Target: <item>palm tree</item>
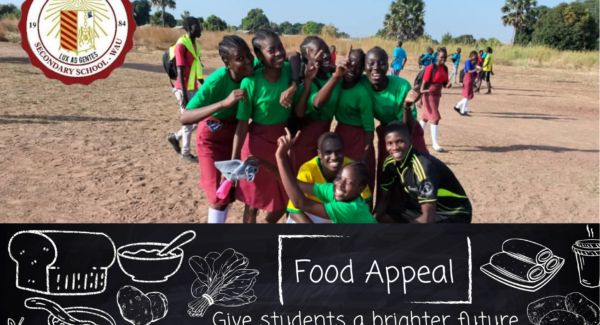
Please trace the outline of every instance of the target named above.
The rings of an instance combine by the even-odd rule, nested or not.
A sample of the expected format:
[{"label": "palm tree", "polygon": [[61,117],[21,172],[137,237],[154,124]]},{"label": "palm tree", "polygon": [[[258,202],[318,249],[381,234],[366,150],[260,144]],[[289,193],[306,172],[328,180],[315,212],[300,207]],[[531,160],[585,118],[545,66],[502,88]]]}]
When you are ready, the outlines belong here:
[{"label": "palm tree", "polygon": [[163,28],[165,25],[165,15],[164,15],[166,8],[175,9],[176,7],[176,2],[173,0],[149,0],[152,5],[152,6],[157,8],[161,8],[162,12],[161,14],[162,24]]},{"label": "palm tree", "polygon": [[518,32],[523,30],[526,27],[528,19],[528,13],[532,10],[534,10],[537,5],[537,0],[506,0],[505,5],[501,8],[502,14],[503,12],[502,21],[504,26],[513,26],[513,37],[511,43],[514,44],[517,36]]},{"label": "palm tree", "polygon": [[386,37],[404,40],[414,40],[423,35],[425,23],[424,21],[425,5],[423,0],[395,0],[390,5],[389,13],[385,15],[384,22],[384,28],[388,36]]}]

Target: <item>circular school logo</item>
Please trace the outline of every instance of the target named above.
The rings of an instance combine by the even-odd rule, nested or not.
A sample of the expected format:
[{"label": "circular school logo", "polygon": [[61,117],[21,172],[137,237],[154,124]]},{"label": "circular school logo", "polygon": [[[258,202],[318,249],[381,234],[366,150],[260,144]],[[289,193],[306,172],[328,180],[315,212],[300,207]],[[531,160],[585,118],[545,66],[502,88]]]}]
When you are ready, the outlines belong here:
[{"label": "circular school logo", "polygon": [[26,0],[22,6],[22,16],[19,25],[22,37],[22,47],[28,54],[33,65],[41,69],[48,78],[57,79],[68,85],[77,83],[88,85],[98,79],[106,79],[114,69],[122,65],[126,55],[133,45],[133,34],[136,27],[133,17],[133,8],[129,0]]}]

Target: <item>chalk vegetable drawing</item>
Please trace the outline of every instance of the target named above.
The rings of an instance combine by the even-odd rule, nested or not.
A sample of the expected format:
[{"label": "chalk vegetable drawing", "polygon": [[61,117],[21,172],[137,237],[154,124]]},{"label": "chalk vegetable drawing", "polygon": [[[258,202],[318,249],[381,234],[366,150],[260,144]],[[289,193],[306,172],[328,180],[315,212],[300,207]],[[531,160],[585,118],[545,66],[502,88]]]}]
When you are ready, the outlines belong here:
[{"label": "chalk vegetable drawing", "polygon": [[46,298],[36,297],[25,299],[24,304],[26,308],[43,310],[49,313],[48,324],[59,325],[116,325],[116,323],[112,317],[107,313],[98,309],[86,307],[70,307],[64,308],[55,302]]},{"label": "chalk vegetable drawing", "polygon": [[166,296],[159,292],[152,292],[145,294],[138,289],[132,286],[124,286],[117,292],[117,301],[120,312],[124,320],[134,325],[147,325],[153,322],[164,318],[168,312],[168,302]]},{"label": "chalk vegetable drawing", "polygon": [[193,283],[191,287],[191,293],[196,299],[188,304],[189,309],[188,314],[192,317],[202,317],[210,305],[214,305],[226,307],[231,307],[240,306],[252,303],[257,299],[252,288],[256,281],[256,276],[260,273],[256,269],[246,269],[249,261],[243,254],[239,253],[232,249],[227,249],[220,254],[215,252],[208,253],[205,257],[195,256],[190,257],[189,264],[196,274],[197,278]]}]

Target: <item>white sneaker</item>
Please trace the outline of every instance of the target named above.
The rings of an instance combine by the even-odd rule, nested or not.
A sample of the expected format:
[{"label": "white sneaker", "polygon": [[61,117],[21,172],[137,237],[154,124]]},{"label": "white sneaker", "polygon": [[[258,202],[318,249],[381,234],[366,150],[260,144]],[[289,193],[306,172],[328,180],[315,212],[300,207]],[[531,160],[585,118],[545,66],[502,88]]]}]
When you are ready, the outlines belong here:
[{"label": "white sneaker", "polygon": [[443,150],[443,148],[437,144],[434,144],[433,147],[434,150],[438,152],[442,152]]}]

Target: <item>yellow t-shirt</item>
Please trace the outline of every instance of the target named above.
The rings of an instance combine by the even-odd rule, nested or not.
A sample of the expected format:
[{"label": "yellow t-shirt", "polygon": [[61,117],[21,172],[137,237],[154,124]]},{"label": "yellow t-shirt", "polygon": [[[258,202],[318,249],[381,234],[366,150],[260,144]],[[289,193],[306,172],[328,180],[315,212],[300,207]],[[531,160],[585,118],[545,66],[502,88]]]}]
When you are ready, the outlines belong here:
[{"label": "yellow t-shirt", "polygon": [[[319,158],[316,157],[311,160],[303,164],[300,169],[298,173],[297,179],[304,182],[308,183],[317,184],[323,184],[328,183],[324,177],[322,172]],[[366,187],[360,196],[366,201],[372,200],[372,194],[368,185]],[[303,211],[296,209],[290,200],[288,204],[287,211],[291,213],[303,213]],[[343,162],[343,166],[353,162],[353,160],[349,158],[345,157]],[[314,201],[321,202],[317,197],[310,195],[306,194],[307,197]]]},{"label": "yellow t-shirt", "polygon": [[492,67],[492,57],[491,53],[488,53],[485,58],[483,64],[483,66],[482,71],[486,71],[487,72],[491,71]]}]

